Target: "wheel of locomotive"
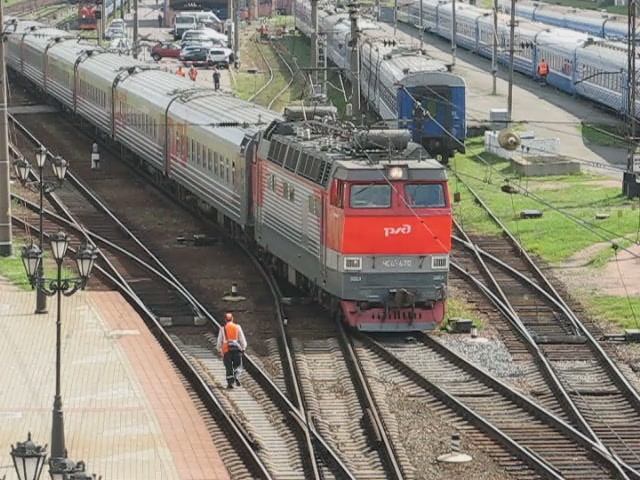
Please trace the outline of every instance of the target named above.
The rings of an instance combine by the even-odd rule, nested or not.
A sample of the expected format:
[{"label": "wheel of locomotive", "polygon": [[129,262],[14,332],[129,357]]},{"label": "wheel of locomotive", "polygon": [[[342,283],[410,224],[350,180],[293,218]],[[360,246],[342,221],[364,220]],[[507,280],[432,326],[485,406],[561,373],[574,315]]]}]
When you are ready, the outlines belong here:
[{"label": "wheel of locomotive", "polygon": [[156,61],[159,61],[163,58],[158,54],[153,54],[152,57],[152,59]]}]

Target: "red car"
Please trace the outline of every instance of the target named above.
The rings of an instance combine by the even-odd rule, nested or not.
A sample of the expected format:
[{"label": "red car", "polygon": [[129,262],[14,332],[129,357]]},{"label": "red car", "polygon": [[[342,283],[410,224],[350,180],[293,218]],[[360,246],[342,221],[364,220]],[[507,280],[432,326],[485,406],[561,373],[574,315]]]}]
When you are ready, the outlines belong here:
[{"label": "red car", "polygon": [[154,60],[158,61],[162,58],[178,58],[181,51],[181,47],[177,44],[170,42],[160,42],[154,46],[151,51],[151,55]]}]

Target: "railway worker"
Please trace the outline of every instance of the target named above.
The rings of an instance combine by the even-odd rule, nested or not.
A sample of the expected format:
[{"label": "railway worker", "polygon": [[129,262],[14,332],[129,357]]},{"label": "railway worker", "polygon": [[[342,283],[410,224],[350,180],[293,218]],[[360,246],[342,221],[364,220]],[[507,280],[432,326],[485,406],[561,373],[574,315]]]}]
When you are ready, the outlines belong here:
[{"label": "railway worker", "polygon": [[[157,18],[158,20],[158,28],[161,29],[163,24],[163,17],[161,13],[159,13]],[[156,6],[158,1],[159,0],[156,0]]]},{"label": "railway worker", "polygon": [[218,91],[220,88],[220,74],[219,70],[217,66],[214,67],[213,75],[213,79],[214,87],[215,91]]},{"label": "railway worker", "polygon": [[189,70],[189,78],[194,82],[195,82],[198,74],[197,70],[193,64]]},{"label": "railway worker", "polygon": [[181,77],[185,77],[185,73],[182,65],[180,65],[177,70],[175,74]]},{"label": "railway worker", "polygon": [[543,57],[537,67],[537,73],[540,78],[543,85],[547,85],[547,77],[549,73],[549,66],[545,59]]},{"label": "railway worker", "polygon": [[238,370],[242,364],[242,356],[247,346],[247,342],[242,329],[235,321],[232,313],[228,312],[225,315],[225,325],[219,331],[216,347],[221,352],[226,372],[227,388],[232,389],[236,385],[240,385],[238,378]]}]

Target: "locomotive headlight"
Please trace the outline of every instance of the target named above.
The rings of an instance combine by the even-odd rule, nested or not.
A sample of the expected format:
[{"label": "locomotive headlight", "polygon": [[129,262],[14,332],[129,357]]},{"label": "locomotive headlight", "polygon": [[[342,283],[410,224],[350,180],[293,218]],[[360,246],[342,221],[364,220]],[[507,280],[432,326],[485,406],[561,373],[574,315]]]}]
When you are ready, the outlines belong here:
[{"label": "locomotive headlight", "polygon": [[401,180],[406,178],[406,167],[400,166],[391,166],[393,167],[388,167],[387,172],[387,177],[391,180]]}]

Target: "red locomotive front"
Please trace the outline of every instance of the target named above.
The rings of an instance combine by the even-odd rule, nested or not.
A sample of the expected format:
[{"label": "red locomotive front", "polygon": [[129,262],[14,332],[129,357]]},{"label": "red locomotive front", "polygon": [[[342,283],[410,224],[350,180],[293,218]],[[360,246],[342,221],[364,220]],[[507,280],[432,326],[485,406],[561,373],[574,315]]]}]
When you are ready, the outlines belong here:
[{"label": "red locomotive front", "polygon": [[405,331],[434,329],[444,317],[452,222],[445,167],[428,157],[422,147],[409,142],[409,132],[395,130],[353,131],[333,127],[326,122],[307,122],[304,129],[284,122],[268,130],[260,142],[255,179],[256,239],[267,254],[272,256],[292,283],[314,293],[317,298],[343,316],[346,323],[358,329],[370,331]]}]

